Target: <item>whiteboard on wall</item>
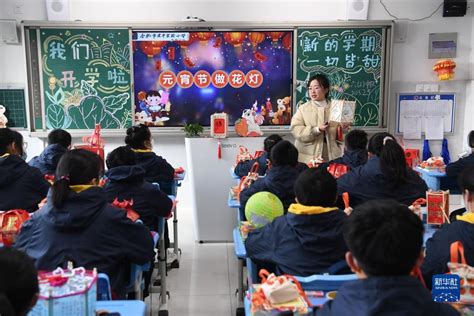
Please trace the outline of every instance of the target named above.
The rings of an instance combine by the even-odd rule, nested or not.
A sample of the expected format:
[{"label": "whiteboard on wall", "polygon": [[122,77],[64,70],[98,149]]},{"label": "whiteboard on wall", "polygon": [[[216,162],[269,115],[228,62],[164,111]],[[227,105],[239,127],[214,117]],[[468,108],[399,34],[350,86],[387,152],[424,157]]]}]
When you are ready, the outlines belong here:
[{"label": "whiteboard on wall", "polygon": [[426,129],[426,123],[433,117],[443,117],[444,134],[450,134],[454,133],[455,125],[455,93],[427,93],[421,94],[399,93],[397,100],[397,126],[396,131],[399,135],[404,132],[406,126],[416,118],[421,120],[421,129],[423,133]]}]

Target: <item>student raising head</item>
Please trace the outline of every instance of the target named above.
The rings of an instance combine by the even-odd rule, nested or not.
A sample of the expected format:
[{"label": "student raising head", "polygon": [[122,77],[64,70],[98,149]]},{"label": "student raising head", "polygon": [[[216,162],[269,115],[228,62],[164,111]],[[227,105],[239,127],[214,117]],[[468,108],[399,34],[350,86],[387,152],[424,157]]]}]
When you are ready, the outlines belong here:
[{"label": "student raising head", "polygon": [[285,212],[294,200],[294,183],[300,172],[297,167],[298,163],[298,152],[295,146],[288,141],[284,140],[277,143],[272,149],[270,155],[270,161],[273,167],[267,171],[267,175],[263,178],[260,178],[240,193],[240,209],[241,213],[244,213],[246,203],[249,198],[257,192],[266,191],[273,193],[281,200],[284,206]]},{"label": "student raising head", "polygon": [[427,285],[431,288],[432,275],[447,273],[448,269],[447,264],[450,260],[450,246],[453,242],[460,241],[463,245],[467,263],[472,266],[474,265],[474,174],[474,165],[464,170],[459,176],[459,186],[462,190],[465,207],[467,212],[463,215],[458,215],[456,221],[442,226],[427,242],[426,247],[426,256],[421,269]]},{"label": "student raising head", "polygon": [[18,132],[5,127],[0,130],[0,211],[5,211],[13,209],[23,209],[32,212],[36,210],[38,204],[47,194],[50,186],[38,169],[30,166],[23,160],[25,153],[23,147],[23,136]]},{"label": "student raising head", "polygon": [[38,168],[43,174],[52,175],[55,173],[56,167],[60,159],[65,152],[70,149],[71,143],[71,135],[67,131],[60,129],[56,129],[51,131],[48,135],[48,145],[43,151],[40,155],[33,158],[29,161],[29,165]]},{"label": "student raising head", "polygon": [[53,270],[59,266],[65,267],[68,261],[72,261],[75,266],[81,266],[91,269],[95,267],[101,272],[106,273],[110,278],[112,287],[118,295],[123,298],[126,284],[129,278],[128,272],[130,263],[143,264],[150,261],[154,255],[152,238],[147,227],[133,222],[127,218],[126,211],[114,207],[108,204],[104,190],[97,186],[102,164],[100,157],[93,153],[85,150],[77,149],[65,153],[58,164],[55,177],[56,181],[48,195],[48,200],[44,207],[33,215],[23,226],[15,244],[16,248],[24,251],[35,260],[36,267],[41,270]]},{"label": "student raising head", "polygon": [[422,262],[423,223],[408,207],[391,200],[379,200],[365,203],[355,209],[351,216],[347,218],[343,228],[344,238],[349,249],[346,255],[346,260],[351,269],[357,276],[358,280],[345,283],[340,287],[334,300],[328,302],[315,312],[317,316],[342,315],[360,316],[373,315],[421,315],[440,316],[459,315],[455,309],[447,304],[434,302],[429,291],[425,289],[419,280],[410,275]]},{"label": "student raising head", "polygon": [[352,170],[338,179],[338,193],[340,196],[344,192],[349,192],[352,207],[364,202],[375,199],[388,198],[394,199],[408,206],[417,199],[425,196],[427,189],[426,183],[422,180],[420,176],[406,165],[404,151],[391,134],[387,133],[377,133],[371,137],[368,146],[369,158],[366,164]]},{"label": "student raising head", "polygon": [[[149,129],[146,125],[141,124],[136,126],[133,126],[127,129],[125,140],[125,143],[135,152],[137,164],[144,168],[145,172],[145,180],[149,182],[157,182],[163,187],[169,187],[169,183],[174,180],[174,168],[163,158],[155,154],[152,149],[152,144],[151,133]],[[166,194],[172,194],[168,190]]]},{"label": "student raising head", "polygon": [[38,298],[39,290],[37,271],[31,258],[22,252],[12,248],[5,247],[0,249],[0,315],[5,316],[26,316],[31,308],[36,304]]},{"label": "student raising head", "polygon": [[278,273],[305,276],[327,272],[328,268],[333,264],[344,259],[344,255],[347,249],[342,234],[342,224],[347,215],[335,206],[337,195],[337,185],[335,180],[326,169],[307,169],[300,174],[295,183],[294,188],[297,204],[291,204],[287,214],[276,219],[262,228],[249,233],[245,243],[246,250],[249,257],[257,262],[274,263]]},{"label": "student raising head", "polygon": [[145,170],[140,166],[136,165],[135,153],[128,146],[123,146],[117,148],[108,154],[106,162],[108,169],[106,173],[108,181],[104,189],[106,193],[108,202],[113,202],[116,197],[120,201],[126,200],[133,201],[133,208],[139,215],[145,226],[149,227],[150,230],[157,230],[157,221],[158,217],[165,217],[169,215],[172,208],[172,202],[164,192],[160,191],[159,187],[145,181]]}]

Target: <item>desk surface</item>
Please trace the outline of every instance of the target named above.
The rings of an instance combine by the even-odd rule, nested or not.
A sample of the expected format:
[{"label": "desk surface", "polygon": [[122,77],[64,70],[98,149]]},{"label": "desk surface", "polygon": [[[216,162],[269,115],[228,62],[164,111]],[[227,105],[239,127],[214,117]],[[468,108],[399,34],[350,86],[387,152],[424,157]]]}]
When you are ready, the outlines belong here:
[{"label": "desk surface", "polygon": [[237,200],[233,198],[231,193],[229,189],[228,202],[228,206],[231,208],[239,208],[240,206],[240,201]]},{"label": "desk surface", "polygon": [[236,256],[241,259],[245,259],[247,256],[247,255],[243,239],[242,240],[242,236],[238,227],[236,228],[234,228],[233,232],[234,248]]},{"label": "desk surface", "polygon": [[146,305],[143,301],[137,300],[115,300],[113,301],[97,301],[96,306],[96,311],[100,310],[104,310],[110,313],[114,312],[119,314],[123,316],[146,316]]}]

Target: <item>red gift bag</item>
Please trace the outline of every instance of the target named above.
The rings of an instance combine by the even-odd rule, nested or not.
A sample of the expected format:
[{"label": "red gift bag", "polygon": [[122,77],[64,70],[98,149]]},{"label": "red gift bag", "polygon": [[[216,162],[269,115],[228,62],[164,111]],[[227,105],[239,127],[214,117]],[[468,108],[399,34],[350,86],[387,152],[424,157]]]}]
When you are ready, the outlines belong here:
[{"label": "red gift bag", "polygon": [[0,235],[2,243],[6,246],[10,246],[15,242],[16,238],[20,231],[21,226],[30,218],[30,214],[26,210],[14,209],[16,210],[11,210],[3,212],[0,212]]},{"label": "red gift bag", "polygon": [[330,174],[336,179],[347,173],[350,169],[347,165],[335,163],[331,163],[328,167],[327,169]]},{"label": "red gift bag", "polygon": [[427,213],[427,224],[436,225],[441,225],[448,221],[449,224],[449,190],[447,191],[429,191],[426,193]]}]

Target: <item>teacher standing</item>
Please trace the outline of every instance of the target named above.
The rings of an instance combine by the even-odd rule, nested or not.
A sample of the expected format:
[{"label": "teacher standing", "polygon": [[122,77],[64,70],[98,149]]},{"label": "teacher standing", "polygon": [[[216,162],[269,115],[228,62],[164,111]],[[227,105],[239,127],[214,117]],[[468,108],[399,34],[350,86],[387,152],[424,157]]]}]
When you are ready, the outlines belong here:
[{"label": "teacher standing", "polygon": [[291,121],[291,131],[296,140],[295,145],[299,152],[299,156],[298,161],[306,163],[315,158],[322,158],[326,161],[336,159],[342,155],[342,144],[338,143],[336,138],[338,122],[329,122],[329,104],[327,99],[330,85],[327,77],[322,74],[317,74],[310,78],[307,86],[310,98],[310,100],[299,106]]}]

